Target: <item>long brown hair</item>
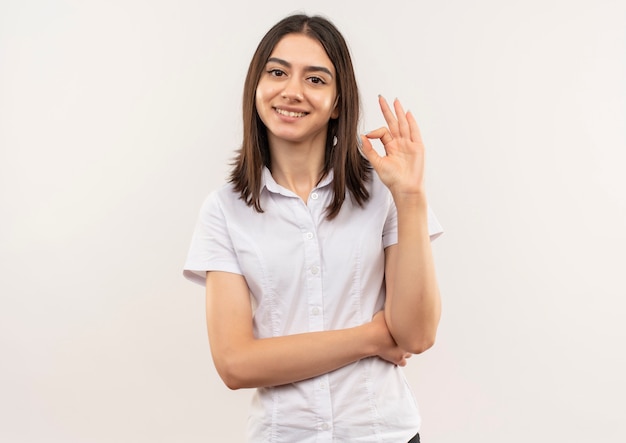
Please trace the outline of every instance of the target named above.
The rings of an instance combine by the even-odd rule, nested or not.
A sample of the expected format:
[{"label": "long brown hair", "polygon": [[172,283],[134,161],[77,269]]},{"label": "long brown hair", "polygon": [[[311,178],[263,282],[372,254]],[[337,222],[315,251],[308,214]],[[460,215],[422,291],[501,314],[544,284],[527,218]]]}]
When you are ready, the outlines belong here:
[{"label": "long brown hair", "polygon": [[260,203],[262,173],[265,166],[271,169],[267,129],[258,114],[255,101],[256,89],[268,59],[277,43],[287,34],[303,34],[316,40],[322,45],[336,70],[339,117],[329,121],[325,150],[325,156],[322,177],[333,171],[333,199],[327,209],[327,216],[330,220],[338,214],[345,199],[347,189],[356,203],[361,206],[370,198],[366,186],[371,174],[371,165],[359,154],[357,129],[360,113],[360,99],[356,80],[348,46],[343,36],[329,20],[320,16],[309,16],[302,14],[295,14],[287,17],[275,24],[261,40],[250,63],[244,86],[243,99],[243,142],[235,158],[229,180],[245,202],[259,212],[263,212]]}]

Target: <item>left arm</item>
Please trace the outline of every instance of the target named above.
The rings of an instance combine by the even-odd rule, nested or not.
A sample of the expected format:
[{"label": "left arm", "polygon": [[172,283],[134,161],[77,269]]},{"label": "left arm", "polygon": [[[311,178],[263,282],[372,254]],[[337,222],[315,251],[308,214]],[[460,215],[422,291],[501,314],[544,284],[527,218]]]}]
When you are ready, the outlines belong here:
[{"label": "left arm", "polygon": [[441,312],[441,303],[428,231],[427,220],[427,206],[425,198],[418,198],[398,204],[398,199],[394,198],[398,209],[398,244],[387,247],[385,251],[385,268],[386,290],[385,317],[391,333],[399,347],[415,354],[420,353],[430,348],[434,343]]},{"label": "left arm", "polygon": [[[379,97],[380,106],[389,128],[384,127],[371,132],[362,138],[364,153],[383,182],[390,190],[397,208],[398,218],[398,243],[385,249],[385,269],[386,289],[385,318],[391,334],[400,348],[412,353],[420,353],[431,347],[434,343],[441,312],[441,303],[428,230],[428,205],[424,188],[424,148],[416,121],[410,112],[405,113],[399,101],[394,101],[395,117],[384,98]],[[369,139],[381,139],[387,155],[381,157],[373,148]]]}]

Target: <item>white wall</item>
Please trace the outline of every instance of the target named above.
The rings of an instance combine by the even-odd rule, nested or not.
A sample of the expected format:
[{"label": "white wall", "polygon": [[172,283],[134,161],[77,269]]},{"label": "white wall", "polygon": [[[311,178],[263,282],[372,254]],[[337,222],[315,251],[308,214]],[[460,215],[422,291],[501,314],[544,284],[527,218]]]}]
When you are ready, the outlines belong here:
[{"label": "white wall", "polygon": [[417,115],[428,150],[427,164],[430,201],[447,231],[434,245],[445,306],[438,341],[433,350],[412,359],[406,371],[422,405],[424,440],[431,443],[625,442],[624,425],[626,218],[626,2],[605,0],[451,1],[388,1],[368,7],[362,1],[262,2],[140,1],[84,1],[2,0],[0,10],[0,442],[242,442],[250,391],[227,391],[213,369],[205,333],[203,290],[181,278],[181,270],[199,206],[205,195],[223,181],[240,135],[240,98],[246,68],[258,40],[275,21],[296,10],[327,15],[339,26],[351,44],[365,106],[363,130],[381,125],[375,95],[397,96]]}]

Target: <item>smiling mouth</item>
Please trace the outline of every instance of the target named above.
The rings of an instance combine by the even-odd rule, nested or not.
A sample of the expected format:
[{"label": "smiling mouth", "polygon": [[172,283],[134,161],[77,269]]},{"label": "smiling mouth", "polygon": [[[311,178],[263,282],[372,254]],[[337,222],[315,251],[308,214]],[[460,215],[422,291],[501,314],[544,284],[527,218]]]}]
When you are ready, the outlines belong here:
[{"label": "smiling mouth", "polygon": [[279,114],[288,117],[297,118],[306,116],[309,113],[305,112],[296,112],[288,111],[278,108],[274,108],[275,111]]}]

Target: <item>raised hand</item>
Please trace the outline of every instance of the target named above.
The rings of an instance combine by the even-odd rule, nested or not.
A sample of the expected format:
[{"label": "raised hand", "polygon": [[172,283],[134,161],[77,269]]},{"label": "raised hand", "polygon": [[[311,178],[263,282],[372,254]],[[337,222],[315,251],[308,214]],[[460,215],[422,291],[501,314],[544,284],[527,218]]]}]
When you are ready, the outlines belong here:
[{"label": "raised hand", "polygon": [[[388,126],[379,128],[361,136],[363,153],[370,162],[382,181],[391,191],[394,196],[406,194],[419,194],[424,192],[424,147],[417,123],[411,112],[405,112],[399,100],[395,99],[393,103],[395,114],[383,97],[379,95],[379,102],[381,110]],[[380,156],[372,146],[371,139],[378,139],[382,142],[386,155]]]}]

